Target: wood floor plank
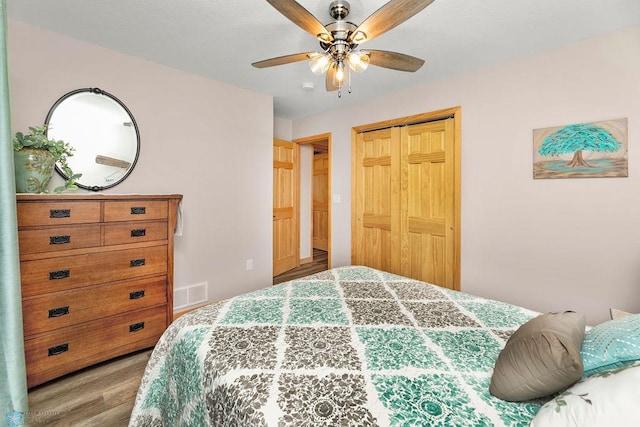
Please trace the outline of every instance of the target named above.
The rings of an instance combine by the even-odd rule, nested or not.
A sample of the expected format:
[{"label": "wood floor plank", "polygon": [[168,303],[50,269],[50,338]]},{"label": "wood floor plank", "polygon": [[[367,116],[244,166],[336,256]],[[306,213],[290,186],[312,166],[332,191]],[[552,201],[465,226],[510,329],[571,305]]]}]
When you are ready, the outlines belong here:
[{"label": "wood floor plank", "polygon": [[313,249],[313,261],[302,265],[298,267],[283,273],[273,278],[273,284],[279,284],[291,280],[327,270],[328,268],[328,252],[317,249]]},{"label": "wood floor plank", "polygon": [[151,350],[145,350],[88,368],[44,384],[29,391],[29,410],[34,421],[33,425],[70,426],[86,425],[95,426],[99,425],[112,426],[127,425],[142,375],[151,354]]}]

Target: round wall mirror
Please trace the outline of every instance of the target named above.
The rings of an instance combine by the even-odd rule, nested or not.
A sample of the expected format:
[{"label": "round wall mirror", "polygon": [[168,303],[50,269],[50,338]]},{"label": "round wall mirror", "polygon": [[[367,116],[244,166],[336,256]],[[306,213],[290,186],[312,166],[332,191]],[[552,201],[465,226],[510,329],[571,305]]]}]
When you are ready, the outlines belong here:
[{"label": "round wall mirror", "polygon": [[[70,144],[75,150],[72,157],[68,157],[68,163],[74,174],[83,174],[76,182],[78,187],[93,191],[100,191],[115,186],[124,180],[131,172],[136,164],[140,148],[140,140],[138,128],[133,116],[127,107],[116,97],[98,88],[84,88],[69,92],[63,96],[52,106],[45,120],[47,136],[51,139],[62,140]],[[56,171],[64,178],[68,178],[57,164]]]}]

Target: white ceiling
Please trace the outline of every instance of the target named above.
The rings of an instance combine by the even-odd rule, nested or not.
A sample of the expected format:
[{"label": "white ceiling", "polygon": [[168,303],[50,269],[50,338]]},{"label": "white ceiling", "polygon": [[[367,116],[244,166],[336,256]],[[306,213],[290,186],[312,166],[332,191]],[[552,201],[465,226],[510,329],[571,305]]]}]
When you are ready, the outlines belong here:
[{"label": "white ceiling", "polygon": [[[275,116],[283,118],[295,119],[351,104],[391,92],[520,57],[640,23],[640,0],[438,0],[414,17],[388,32],[362,45],[370,49],[391,50],[425,59],[426,63],[417,73],[405,73],[372,66],[363,73],[352,76],[352,93],[343,93],[339,100],[336,92],[327,93],[324,88],[324,76],[314,76],[304,62],[257,70],[249,64],[263,59],[296,53],[320,50],[316,39],[291,22],[264,0],[7,0],[8,17],[38,27],[213,79],[273,96]],[[386,0],[350,0],[351,10],[347,20],[358,24],[384,4]],[[331,22],[328,9],[331,0],[297,0],[324,24]],[[301,86],[308,81],[314,84],[314,91],[304,91]]]}]

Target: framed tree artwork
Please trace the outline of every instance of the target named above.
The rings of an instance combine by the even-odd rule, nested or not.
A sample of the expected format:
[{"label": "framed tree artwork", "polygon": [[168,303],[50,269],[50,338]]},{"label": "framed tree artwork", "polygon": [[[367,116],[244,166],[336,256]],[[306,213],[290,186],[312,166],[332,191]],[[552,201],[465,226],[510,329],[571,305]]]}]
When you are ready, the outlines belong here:
[{"label": "framed tree artwork", "polygon": [[576,124],[538,129],[533,130],[533,171],[534,179],[555,178],[614,177],[628,177],[628,135],[627,118],[604,121]]}]

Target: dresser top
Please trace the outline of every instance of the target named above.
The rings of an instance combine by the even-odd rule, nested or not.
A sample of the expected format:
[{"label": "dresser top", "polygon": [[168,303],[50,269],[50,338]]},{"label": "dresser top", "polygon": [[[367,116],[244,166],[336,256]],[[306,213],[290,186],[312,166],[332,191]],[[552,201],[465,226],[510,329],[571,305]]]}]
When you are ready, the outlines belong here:
[{"label": "dresser top", "polygon": [[38,194],[20,193],[15,196],[18,201],[57,201],[74,200],[78,201],[85,200],[99,201],[114,200],[135,200],[140,199],[148,200],[152,199],[159,200],[165,200],[174,199],[181,200],[183,196],[180,194],[106,194],[98,193],[64,194]]}]

